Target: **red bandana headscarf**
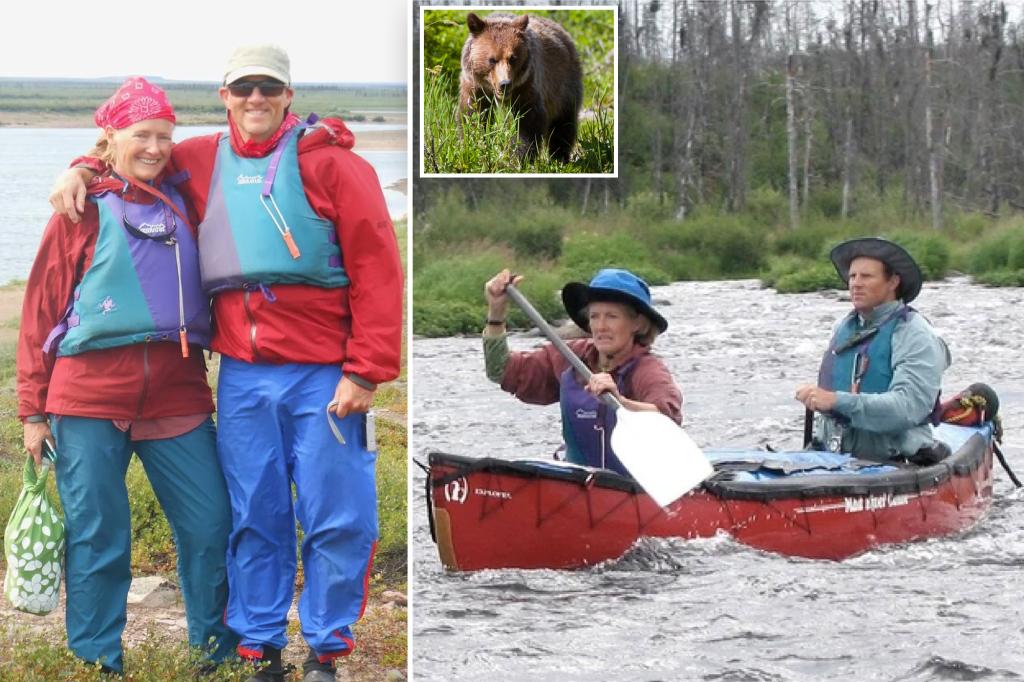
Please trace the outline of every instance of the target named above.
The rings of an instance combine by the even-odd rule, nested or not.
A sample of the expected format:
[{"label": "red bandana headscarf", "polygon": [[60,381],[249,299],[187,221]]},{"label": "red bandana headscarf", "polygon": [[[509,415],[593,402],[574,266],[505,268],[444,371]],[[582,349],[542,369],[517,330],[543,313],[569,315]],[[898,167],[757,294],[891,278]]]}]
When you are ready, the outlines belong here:
[{"label": "red bandana headscarf", "polygon": [[107,101],[96,110],[93,121],[101,128],[109,126],[115,129],[122,129],[144,120],[155,119],[166,119],[172,123],[176,122],[174,111],[164,91],[141,77],[132,77],[127,80]]}]

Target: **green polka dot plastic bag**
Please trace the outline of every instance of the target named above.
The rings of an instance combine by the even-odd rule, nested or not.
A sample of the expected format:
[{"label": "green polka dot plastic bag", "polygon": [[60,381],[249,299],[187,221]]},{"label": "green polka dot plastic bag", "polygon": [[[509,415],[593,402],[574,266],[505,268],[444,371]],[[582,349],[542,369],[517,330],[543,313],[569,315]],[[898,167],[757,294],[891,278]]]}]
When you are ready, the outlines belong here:
[{"label": "green polka dot plastic bag", "polygon": [[4,594],[14,608],[26,612],[41,615],[51,612],[58,605],[64,553],[64,526],[48,496],[45,486],[51,462],[45,458],[38,476],[31,457],[29,457],[24,468],[24,485],[6,527],[4,538],[4,551],[7,567],[4,583]]}]

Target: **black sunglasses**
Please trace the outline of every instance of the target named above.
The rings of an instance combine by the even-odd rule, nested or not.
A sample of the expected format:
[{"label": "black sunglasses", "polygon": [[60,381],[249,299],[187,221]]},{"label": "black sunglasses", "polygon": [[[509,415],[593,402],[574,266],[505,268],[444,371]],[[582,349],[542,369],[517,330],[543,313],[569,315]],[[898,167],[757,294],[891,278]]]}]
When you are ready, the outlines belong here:
[{"label": "black sunglasses", "polygon": [[266,80],[264,81],[240,81],[227,85],[228,90],[233,96],[241,98],[247,98],[252,95],[253,91],[258,88],[264,97],[277,97],[283,94],[287,85],[275,80]]}]

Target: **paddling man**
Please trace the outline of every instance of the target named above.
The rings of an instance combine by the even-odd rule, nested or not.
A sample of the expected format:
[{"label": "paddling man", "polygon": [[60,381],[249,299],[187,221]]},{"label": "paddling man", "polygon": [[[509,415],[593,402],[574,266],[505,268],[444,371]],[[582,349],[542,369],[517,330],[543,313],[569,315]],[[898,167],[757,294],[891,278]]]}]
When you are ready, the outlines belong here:
[{"label": "paddling man", "polygon": [[854,309],[837,323],[822,362],[817,383],[798,386],[795,398],[815,413],[813,445],[816,449],[850,452],[859,457],[876,460],[902,458],[921,464],[932,464],[950,453],[945,445],[933,440],[929,419],[940,395],[942,374],[951,362],[948,349],[924,317],[908,306],[921,291],[922,275],[914,259],[898,244],[879,238],[863,238],[846,241],[833,249],[830,257],[840,276],[847,284]]},{"label": "paddling man", "polygon": [[[394,379],[400,370],[402,274],[395,235],[377,177],[370,164],[350,151],[355,138],[339,120],[298,140],[305,126],[289,109],[293,96],[288,55],[276,46],[241,47],[231,55],[219,93],[227,109],[230,134],[192,138],[176,146],[171,163],[191,174],[180,187],[200,213],[199,244],[204,290],[213,296],[215,334],[210,347],[221,354],[218,394],[218,449],[231,500],[233,528],[228,551],[229,599],[225,622],[241,636],[240,655],[263,666],[250,681],[284,681],[281,659],[296,570],[295,517],[305,530],[302,552],[305,583],[299,605],[302,633],[310,648],[304,667],[306,682],[335,680],[334,660],[351,652],[355,642],[350,627],[362,614],[377,536],[375,449],[367,416],[377,384]],[[85,190],[67,176],[50,201],[75,220],[75,198]]]}]

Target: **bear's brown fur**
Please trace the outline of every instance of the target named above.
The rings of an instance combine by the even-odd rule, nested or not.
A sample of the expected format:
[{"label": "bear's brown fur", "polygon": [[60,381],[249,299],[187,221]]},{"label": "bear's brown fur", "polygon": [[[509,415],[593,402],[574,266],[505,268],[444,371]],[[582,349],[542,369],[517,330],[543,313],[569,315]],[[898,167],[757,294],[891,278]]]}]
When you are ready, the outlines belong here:
[{"label": "bear's brown fur", "polygon": [[547,140],[550,156],[563,162],[568,162],[576,140],[578,115],[583,99],[582,71],[573,40],[561,25],[546,18],[527,14],[519,15],[493,14],[483,19],[469,12],[466,23],[471,33],[463,46],[460,85],[460,111],[464,113],[474,108],[485,110],[492,100],[509,106],[511,110],[521,116],[519,124],[519,153],[529,159],[535,155],[542,139]]}]

